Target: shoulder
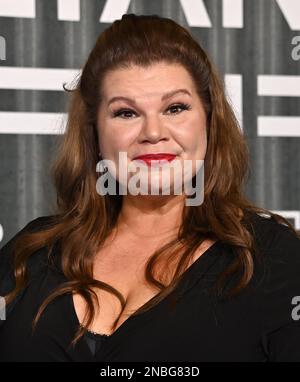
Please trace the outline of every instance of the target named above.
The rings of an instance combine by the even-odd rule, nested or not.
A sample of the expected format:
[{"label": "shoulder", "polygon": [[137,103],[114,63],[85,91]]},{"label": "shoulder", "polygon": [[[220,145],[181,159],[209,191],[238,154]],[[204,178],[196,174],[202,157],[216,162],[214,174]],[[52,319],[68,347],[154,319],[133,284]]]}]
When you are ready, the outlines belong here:
[{"label": "shoulder", "polygon": [[268,217],[256,215],[253,219],[253,226],[255,234],[256,243],[260,253],[261,261],[256,264],[254,272],[255,275],[253,284],[256,290],[254,308],[259,317],[262,344],[269,361],[300,361],[300,243],[300,239],[287,225],[279,223]]},{"label": "shoulder", "polygon": [[[17,239],[23,234],[27,233],[36,232],[45,228],[50,224],[51,224],[55,215],[50,215],[46,216],[41,216],[30,221],[9,240],[0,250],[0,295],[7,293],[11,289],[14,278],[13,273],[14,247]],[[31,267],[34,268],[39,266],[41,258],[41,256],[33,256],[31,259]],[[43,252],[43,249],[38,253]]]},{"label": "shoulder", "polygon": [[57,215],[44,215],[46,216],[41,216],[30,221],[18,232],[17,233],[18,236],[21,232],[33,232],[41,230],[45,228],[53,222],[56,216]]},{"label": "shoulder", "polygon": [[292,316],[293,302],[297,296],[300,296],[300,238],[286,225],[275,221],[267,217],[256,215],[253,219],[253,225],[260,261],[257,262],[254,272],[255,276],[254,286],[255,284],[258,292],[256,296],[260,305],[259,309],[263,320],[262,325],[265,329],[270,331],[289,324],[293,322]]},{"label": "shoulder", "polygon": [[297,262],[300,261],[300,234],[296,235],[288,226],[282,223],[279,223],[267,216],[259,215],[253,212],[247,222],[248,227],[253,235],[255,244],[260,254],[265,260],[280,259],[285,262],[293,261]]},{"label": "shoulder", "polygon": [[46,216],[42,216],[34,219],[30,221],[15,234],[1,249],[0,247],[0,265],[1,263],[1,259],[3,262],[3,258],[10,252],[11,252],[15,243],[17,238],[23,234],[32,232],[36,232],[45,228],[52,222],[55,215],[50,215]]},{"label": "shoulder", "polygon": [[293,281],[297,284],[299,289],[298,293],[300,293],[300,234],[296,235],[288,226],[282,223],[279,223],[269,217],[254,214],[251,219],[252,229],[255,244],[257,251],[257,260],[258,258],[257,268],[259,264],[263,267],[264,277],[265,280],[269,280],[269,282],[284,281],[291,284]]}]

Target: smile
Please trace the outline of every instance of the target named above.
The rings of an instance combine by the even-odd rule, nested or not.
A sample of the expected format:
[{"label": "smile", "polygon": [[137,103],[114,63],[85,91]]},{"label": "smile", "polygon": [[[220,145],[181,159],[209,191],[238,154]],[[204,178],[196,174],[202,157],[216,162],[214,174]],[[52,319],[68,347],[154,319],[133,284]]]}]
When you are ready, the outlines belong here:
[{"label": "smile", "polygon": [[147,154],[149,155],[144,155],[134,158],[135,161],[141,161],[145,163],[149,166],[157,165],[170,162],[174,160],[176,157],[176,155],[172,154]]}]

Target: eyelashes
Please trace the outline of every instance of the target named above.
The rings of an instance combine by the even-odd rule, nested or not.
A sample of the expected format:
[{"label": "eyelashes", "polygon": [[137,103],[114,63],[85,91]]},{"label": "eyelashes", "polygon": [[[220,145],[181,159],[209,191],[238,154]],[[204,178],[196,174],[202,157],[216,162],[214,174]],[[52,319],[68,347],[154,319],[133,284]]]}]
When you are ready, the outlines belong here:
[{"label": "eyelashes", "polygon": [[[121,117],[124,119],[130,119],[130,117],[128,117],[128,113],[131,114],[136,114],[136,112],[131,109],[127,108],[122,108],[118,109],[112,113],[113,118],[117,117]],[[184,111],[189,110],[191,109],[191,105],[186,103],[177,103],[170,105],[167,110],[181,109],[182,111],[173,113],[169,114],[171,115],[176,115],[182,113],[183,110]],[[123,117],[125,113],[127,113],[127,117]]]}]

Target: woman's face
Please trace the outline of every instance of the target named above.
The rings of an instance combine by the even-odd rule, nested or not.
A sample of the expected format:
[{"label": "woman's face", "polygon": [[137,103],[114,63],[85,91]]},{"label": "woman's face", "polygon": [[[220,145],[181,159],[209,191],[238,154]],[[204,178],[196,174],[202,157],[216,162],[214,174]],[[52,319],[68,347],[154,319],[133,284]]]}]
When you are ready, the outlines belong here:
[{"label": "woman's face", "polygon": [[[158,63],[148,68],[133,66],[129,69],[119,69],[108,72],[104,78],[102,86],[102,100],[99,107],[97,125],[99,140],[99,149],[104,159],[112,160],[118,169],[119,164],[119,152],[126,152],[128,165],[137,156],[146,154],[161,153],[170,153],[175,154],[177,159],[182,163],[186,160],[204,160],[207,147],[206,124],[206,115],[201,101],[198,95],[192,78],[184,67],[178,64]],[[116,178],[119,179],[118,170]]]}]

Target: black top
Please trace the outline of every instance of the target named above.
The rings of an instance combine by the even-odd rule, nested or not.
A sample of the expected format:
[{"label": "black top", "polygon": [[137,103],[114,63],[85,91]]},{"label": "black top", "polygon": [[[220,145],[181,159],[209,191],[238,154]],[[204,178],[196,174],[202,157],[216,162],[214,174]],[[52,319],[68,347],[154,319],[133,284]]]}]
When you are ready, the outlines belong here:
[{"label": "black top", "polygon": [[[217,275],[232,261],[232,248],[218,240],[184,272],[183,277],[174,292],[149,310],[139,315],[130,317],[110,336],[102,336],[88,332],[72,349],[69,345],[79,324],[70,294],[59,297],[49,304],[39,320],[35,333],[31,334],[32,320],[41,302],[60,283],[66,281],[57,261],[54,266],[46,262],[45,249],[38,250],[30,259],[30,283],[7,310],[7,319],[0,322],[0,361],[88,361],[92,362],[107,361],[258,361],[300,361],[300,298],[295,297],[300,295],[300,240],[293,235],[285,225],[279,224],[268,218],[255,214],[251,225],[254,229],[255,241],[263,259],[262,263],[256,262],[254,276],[248,286],[234,299],[219,299],[212,294],[210,288]],[[46,216],[33,220],[0,250],[0,295],[6,294],[12,287],[14,281],[11,264],[10,249],[15,237],[23,231],[29,229],[41,229],[49,217]],[[54,247],[53,254],[56,261],[61,256],[58,247]],[[177,304],[171,304],[170,296],[177,296]]]}]

